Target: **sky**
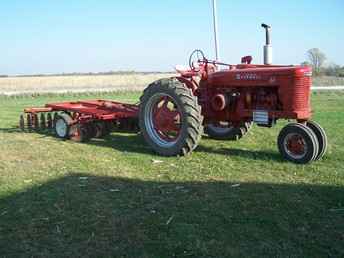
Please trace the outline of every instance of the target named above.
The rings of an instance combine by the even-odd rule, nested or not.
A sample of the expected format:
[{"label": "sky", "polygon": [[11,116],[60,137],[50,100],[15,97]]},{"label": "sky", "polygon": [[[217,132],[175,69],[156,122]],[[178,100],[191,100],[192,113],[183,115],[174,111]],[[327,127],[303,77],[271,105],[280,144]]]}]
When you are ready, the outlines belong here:
[{"label": "sky", "polygon": [[[57,1],[37,0],[5,0],[0,2],[0,36],[0,74],[39,74],[81,72],[98,72],[124,70],[147,71],[171,71],[176,64],[187,64],[189,54],[196,48],[203,49],[208,58],[214,58],[214,47],[211,6],[211,0],[162,0],[158,1],[140,0],[61,0]],[[233,64],[239,63],[242,56],[252,55],[255,63],[263,63],[264,30],[260,26],[262,22],[272,25],[272,43],[274,50],[274,64],[297,64],[306,60],[306,50],[316,47],[323,51],[330,61],[344,66],[344,0],[294,0],[280,1],[276,0],[244,1],[218,0],[218,14],[221,60]]]}]

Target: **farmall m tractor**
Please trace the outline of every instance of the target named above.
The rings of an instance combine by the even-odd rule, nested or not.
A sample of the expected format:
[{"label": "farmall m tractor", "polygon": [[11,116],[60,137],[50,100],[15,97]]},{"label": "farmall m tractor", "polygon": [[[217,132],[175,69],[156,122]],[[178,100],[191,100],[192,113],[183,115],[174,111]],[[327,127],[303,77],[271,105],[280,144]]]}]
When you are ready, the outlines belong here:
[{"label": "farmall m tractor", "polygon": [[243,137],[249,130],[253,123],[265,127],[271,127],[280,119],[295,120],[282,129],[278,137],[277,143],[279,151],[284,158],[295,163],[303,164],[320,159],[325,154],[327,146],[327,137],[321,126],[311,120],[310,94],[312,81],[312,72],[311,67],[271,65],[270,26],[262,24],[266,31],[266,44],[264,48],[264,65],[251,64],[252,56],[242,57],[241,64],[232,65],[210,60],[205,57],[202,51],[196,50],[191,54],[188,69],[177,67],[179,76],[160,80],[152,83],[145,89],[138,105],[125,104],[114,101],[100,100],[56,103],[48,104],[43,108],[29,108],[24,110],[27,118],[26,123],[23,114],[20,119],[20,127],[33,129],[46,128],[54,129],[56,135],[60,138],[83,142],[93,138],[102,137],[110,133],[114,128],[131,131],[136,131],[140,130],[144,138],[156,153],[165,156],[185,155],[192,152],[197,147],[204,131],[211,138],[221,140],[237,140]]},{"label": "farmall m tractor", "polygon": [[[193,151],[197,146],[204,131],[210,138],[221,140],[237,140],[243,137],[249,130],[253,123],[265,127],[272,127],[278,119],[296,120],[283,128],[278,137],[277,145],[282,156],[289,161],[302,164],[319,159],[325,154],[327,145],[326,135],[321,126],[310,120],[311,116],[310,97],[312,78],[312,72],[311,67],[271,65],[270,26],[262,24],[266,31],[266,44],[264,48],[264,65],[251,64],[252,56],[243,57],[241,64],[233,65],[208,60],[200,50],[195,50],[190,57],[189,63],[190,69],[175,68],[181,76],[173,78],[159,80],[148,86],[141,98],[139,114],[139,122],[142,133],[147,143],[158,153],[165,156],[184,155]],[[220,70],[218,66],[226,66],[225,70]]]}]

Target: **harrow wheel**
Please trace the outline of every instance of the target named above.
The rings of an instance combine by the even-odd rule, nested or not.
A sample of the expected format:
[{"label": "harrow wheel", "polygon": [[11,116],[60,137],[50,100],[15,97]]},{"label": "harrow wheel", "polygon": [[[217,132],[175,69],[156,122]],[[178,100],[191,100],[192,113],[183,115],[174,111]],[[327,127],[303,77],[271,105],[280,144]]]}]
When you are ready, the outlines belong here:
[{"label": "harrow wheel", "polygon": [[282,129],[278,137],[278,147],[281,154],[284,158],[292,162],[299,164],[305,164],[310,162],[316,160],[318,153],[319,148],[319,144],[316,136],[311,129],[306,126],[302,124],[297,123],[289,124]]},{"label": "harrow wheel", "polygon": [[49,129],[53,129],[53,119],[51,113],[48,113],[47,116],[47,128]]},{"label": "harrow wheel", "polygon": [[91,135],[93,131],[88,124],[75,124],[71,126],[70,133],[70,138],[72,141],[79,142],[85,142],[89,141],[92,137],[92,135]]},{"label": "harrow wheel", "polygon": [[73,119],[67,114],[63,114],[55,116],[54,123],[54,125],[55,133],[58,138],[65,139],[69,139],[70,137],[71,131],[70,133],[71,127],[71,126],[73,123]]},{"label": "harrow wheel", "polygon": [[90,123],[83,125],[86,126],[87,134],[87,136],[90,138],[88,139],[95,138],[97,134],[97,129],[95,125],[95,123]]},{"label": "harrow wheel", "polygon": [[53,128],[55,128],[56,123],[59,116],[59,115],[56,111],[53,116]]},{"label": "harrow wheel", "polygon": [[229,122],[219,122],[217,123],[207,124],[205,127],[205,133],[211,138],[217,140],[230,140],[235,141],[240,139],[248,133],[252,126],[252,122],[242,122],[240,125],[236,126],[231,126]]},{"label": "harrow wheel", "polygon": [[41,113],[40,120],[40,129],[45,130],[46,128],[46,118],[44,113]]},{"label": "harrow wheel", "polygon": [[33,121],[32,119],[33,122],[32,122],[34,129],[34,130],[38,131],[40,129],[40,125],[39,121],[38,114],[33,114],[32,117]]},{"label": "harrow wheel", "polygon": [[27,127],[30,131],[32,128],[32,116],[29,112],[26,117]]},{"label": "harrow wheel", "polygon": [[192,94],[191,90],[175,78],[159,80],[153,83],[146,88],[141,98],[139,121],[140,128],[144,138],[148,144],[152,147],[154,151],[161,155],[166,156],[185,155],[193,151],[197,146],[203,131],[201,109],[197,101],[197,97]]},{"label": "harrow wheel", "polygon": [[93,126],[95,131],[94,136],[94,138],[102,138],[110,134],[111,132],[111,124],[110,122],[98,121],[93,124]]}]

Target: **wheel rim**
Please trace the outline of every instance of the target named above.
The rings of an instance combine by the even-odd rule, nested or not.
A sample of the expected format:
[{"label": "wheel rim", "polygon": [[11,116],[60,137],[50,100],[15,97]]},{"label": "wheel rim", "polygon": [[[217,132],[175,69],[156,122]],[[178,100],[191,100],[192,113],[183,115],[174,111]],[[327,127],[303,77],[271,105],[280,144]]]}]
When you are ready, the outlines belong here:
[{"label": "wheel rim", "polygon": [[226,134],[230,132],[233,128],[233,126],[229,126],[231,125],[227,122],[224,122],[222,121],[215,124],[208,124],[207,127],[211,130],[217,134]]},{"label": "wheel rim", "polygon": [[307,144],[305,140],[300,134],[294,133],[289,133],[285,138],[283,144],[284,148],[288,155],[292,157],[294,159],[302,159],[307,153],[308,148]]},{"label": "wheel rim", "polygon": [[174,145],[178,140],[181,132],[182,127],[181,122],[181,114],[180,109],[178,105],[169,94],[159,93],[151,97],[147,103],[145,110],[144,116],[145,124],[147,132],[152,140],[158,145],[162,147],[170,147]]},{"label": "wheel rim", "polygon": [[59,137],[66,137],[68,128],[68,126],[64,120],[62,119],[58,119],[56,122],[55,127],[56,132]]}]

